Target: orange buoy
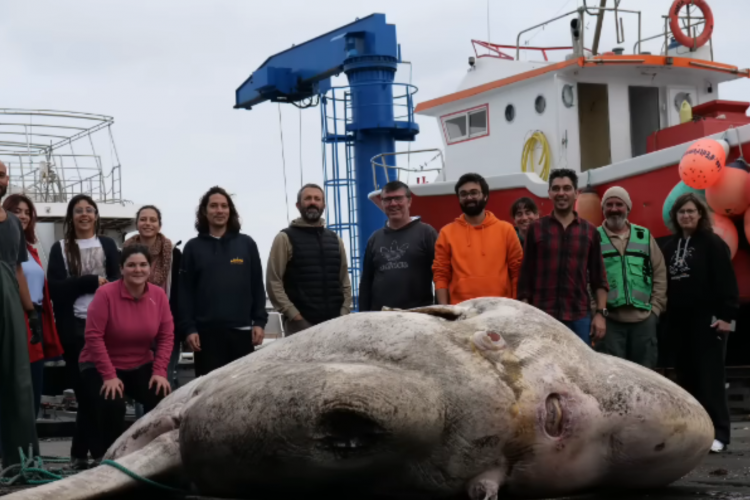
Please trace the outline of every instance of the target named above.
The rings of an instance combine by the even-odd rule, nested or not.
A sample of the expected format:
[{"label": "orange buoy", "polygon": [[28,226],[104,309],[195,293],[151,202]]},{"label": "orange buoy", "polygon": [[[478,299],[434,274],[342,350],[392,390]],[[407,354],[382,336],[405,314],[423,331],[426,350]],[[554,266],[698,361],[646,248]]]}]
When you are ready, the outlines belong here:
[{"label": "orange buoy", "polygon": [[750,205],[750,198],[747,197],[747,191],[748,173],[737,168],[725,168],[716,183],[705,190],[706,197],[706,201],[714,212],[730,217],[743,215]]},{"label": "orange buoy", "polygon": [[[714,27],[714,20],[712,12],[706,1],[707,0],[674,0],[674,1],[669,13],[670,27],[672,34],[677,42],[686,47],[692,49],[696,49],[701,47],[706,44],[711,37]],[[703,15],[705,22],[701,35],[695,38],[690,37],[683,32],[680,24],[679,13],[685,5],[698,7]]]},{"label": "orange buoy", "polygon": [[725,216],[717,213],[712,214],[712,224],[714,232],[722,238],[728,244],[731,254],[731,258],[734,258],[738,248],[738,232],[736,227],[732,220]]},{"label": "orange buoy", "polygon": [[695,189],[706,189],[712,186],[718,182],[720,175],[725,170],[726,152],[724,146],[716,140],[710,139],[702,139],[692,144],[683,155],[679,164],[679,173],[680,177],[685,184]]},{"label": "orange buoy", "polygon": [[597,227],[601,225],[603,220],[603,212],[601,204],[601,199],[594,188],[584,188],[578,196],[574,209],[580,217]]}]

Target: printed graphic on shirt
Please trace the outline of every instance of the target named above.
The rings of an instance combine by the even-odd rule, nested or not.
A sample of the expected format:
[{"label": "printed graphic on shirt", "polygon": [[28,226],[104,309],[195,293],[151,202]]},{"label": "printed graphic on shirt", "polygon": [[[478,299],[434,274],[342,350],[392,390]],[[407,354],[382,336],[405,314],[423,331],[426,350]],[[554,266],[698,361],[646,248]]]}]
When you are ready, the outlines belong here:
[{"label": "printed graphic on shirt", "polygon": [[240,258],[236,257],[236,258],[231,259],[230,263],[234,265],[240,265],[244,263],[244,260]]},{"label": "printed graphic on shirt", "polygon": [[81,260],[81,267],[82,271],[81,275],[96,275],[102,277],[106,277],[105,262],[105,258],[103,249],[100,245],[96,247],[80,248]]},{"label": "printed graphic on shirt", "polygon": [[409,247],[409,243],[399,246],[397,241],[395,239],[389,248],[383,247],[380,248],[380,255],[388,261],[379,267],[379,271],[385,271],[397,269],[406,269],[409,267],[408,263],[402,260]]},{"label": "printed graphic on shirt", "polygon": [[670,278],[673,280],[678,280],[690,277],[690,268],[685,260],[693,257],[693,249],[688,246],[689,242],[689,238],[683,243],[682,238],[678,242],[677,249],[670,260],[669,269]]}]

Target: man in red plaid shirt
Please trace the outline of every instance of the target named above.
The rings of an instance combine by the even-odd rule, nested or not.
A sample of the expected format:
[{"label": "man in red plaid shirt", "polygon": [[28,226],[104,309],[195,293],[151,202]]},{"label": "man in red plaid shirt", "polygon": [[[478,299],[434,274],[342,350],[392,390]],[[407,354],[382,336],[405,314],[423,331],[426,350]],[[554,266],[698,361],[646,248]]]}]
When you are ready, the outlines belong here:
[{"label": "man in red plaid shirt", "polygon": [[[565,324],[588,344],[604,337],[606,326],[606,307],[608,284],[601,251],[601,240],[596,227],[578,216],[574,209],[578,189],[576,172],[568,169],[555,169],[549,176],[549,195],[554,207],[552,214],[540,218],[529,226],[525,240],[524,253],[518,284],[518,299],[533,305]],[[591,304],[588,289],[588,284],[596,297],[596,312],[592,319],[590,314]]]}]

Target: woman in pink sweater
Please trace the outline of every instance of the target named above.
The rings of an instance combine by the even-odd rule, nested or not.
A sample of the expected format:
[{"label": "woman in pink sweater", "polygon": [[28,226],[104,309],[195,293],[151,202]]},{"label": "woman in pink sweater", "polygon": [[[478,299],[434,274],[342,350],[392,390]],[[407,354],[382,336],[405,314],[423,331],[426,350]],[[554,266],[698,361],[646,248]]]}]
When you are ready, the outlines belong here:
[{"label": "woman in pink sweater", "polygon": [[[85,332],[85,346],[80,354],[79,363],[83,380],[97,400],[95,441],[91,450],[96,464],[123,431],[126,394],[143,405],[146,412],[155,407],[171,390],[167,377],[167,369],[174,341],[174,324],[165,290],[148,283],[152,258],[148,248],[140,244],[123,248],[120,262],[122,278],[99,288],[88,310]],[[156,345],[156,352],[152,352],[152,345]]]}]

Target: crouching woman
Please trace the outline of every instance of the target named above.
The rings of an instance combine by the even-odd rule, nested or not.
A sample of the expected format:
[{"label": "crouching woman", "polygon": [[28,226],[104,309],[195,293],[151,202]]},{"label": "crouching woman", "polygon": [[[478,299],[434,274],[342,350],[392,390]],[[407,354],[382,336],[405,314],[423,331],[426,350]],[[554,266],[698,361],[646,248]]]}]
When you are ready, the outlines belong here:
[{"label": "crouching woman", "polygon": [[143,405],[145,412],[151,411],[170,391],[170,384],[167,379],[167,369],[174,342],[174,324],[165,290],[148,283],[151,270],[151,254],[146,246],[134,245],[123,248],[120,261],[122,278],[99,288],[88,310],[85,332],[85,346],[80,355],[79,362],[84,383],[96,401],[96,437],[91,449],[95,462],[99,462],[106,451],[124,431],[125,394]]}]

